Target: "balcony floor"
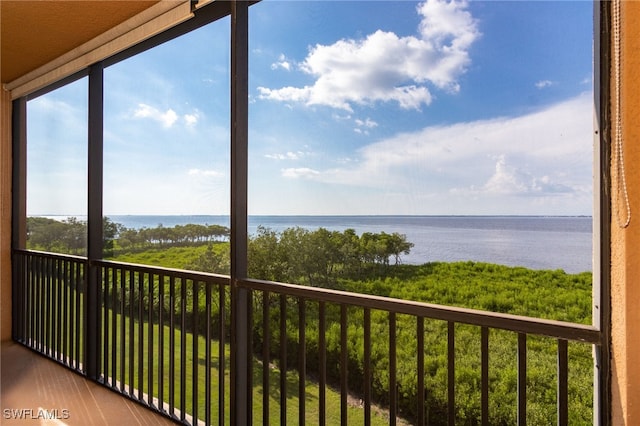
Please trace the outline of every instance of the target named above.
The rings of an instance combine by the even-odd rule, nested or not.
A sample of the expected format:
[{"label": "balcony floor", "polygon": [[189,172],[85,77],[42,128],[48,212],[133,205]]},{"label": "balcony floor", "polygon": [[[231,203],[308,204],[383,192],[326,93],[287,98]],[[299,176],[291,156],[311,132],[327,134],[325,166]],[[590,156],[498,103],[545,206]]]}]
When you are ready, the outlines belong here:
[{"label": "balcony floor", "polygon": [[[0,346],[0,425],[22,425],[92,426],[105,425],[175,425],[172,421],[157,414],[107,389],[20,345],[12,342],[3,342]],[[14,418],[19,411],[28,418],[18,419]],[[57,419],[43,419],[48,415]]]}]

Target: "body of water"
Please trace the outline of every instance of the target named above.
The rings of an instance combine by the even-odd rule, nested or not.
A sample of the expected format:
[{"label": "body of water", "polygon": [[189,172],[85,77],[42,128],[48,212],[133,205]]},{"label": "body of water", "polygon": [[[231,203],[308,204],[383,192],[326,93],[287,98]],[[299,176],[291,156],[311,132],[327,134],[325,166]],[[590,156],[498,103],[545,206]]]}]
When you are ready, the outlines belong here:
[{"label": "body of water", "polygon": [[[366,232],[403,233],[414,246],[410,254],[402,257],[403,263],[416,264],[437,261],[479,261],[514,266],[523,266],[533,269],[562,269],[570,273],[592,271],[592,217],[497,216],[249,216],[249,233],[254,235],[260,225],[278,231],[297,226],[312,230],[322,227],[331,230],[342,231],[351,227],[359,234]],[[229,216],[155,216],[113,215],[110,219],[129,228],[156,227],[161,224],[166,227],[191,223],[229,226]]]}]

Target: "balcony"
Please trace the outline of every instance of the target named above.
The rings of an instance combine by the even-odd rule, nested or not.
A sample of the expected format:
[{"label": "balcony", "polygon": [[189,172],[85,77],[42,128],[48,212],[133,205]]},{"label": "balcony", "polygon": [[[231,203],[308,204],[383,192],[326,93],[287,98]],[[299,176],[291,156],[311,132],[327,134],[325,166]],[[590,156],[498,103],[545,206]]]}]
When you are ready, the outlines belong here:
[{"label": "balcony", "polygon": [[[576,352],[602,358],[601,332],[590,326],[463,309],[311,287],[247,279],[239,281],[233,291],[249,295],[249,315],[240,317],[233,309],[230,277],[217,275],[22,250],[14,250],[14,337],[23,345],[127,398],[153,411],[182,424],[230,424],[234,404],[246,407],[248,423],[279,424],[496,424],[496,407],[512,405],[512,424],[539,424],[541,394],[552,403],[553,416],[559,425],[570,424],[573,400],[585,397],[585,391],[572,386],[573,362]],[[496,368],[514,365],[512,401],[492,400],[492,388],[509,384],[496,382]],[[436,347],[426,343],[425,336],[442,330],[447,339]],[[599,412],[599,370],[596,362],[596,386],[586,396],[594,395],[596,417]],[[433,377],[430,369],[436,362],[446,362],[446,377]],[[444,382],[445,394],[439,403],[434,396],[434,381]],[[541,358],[555,374],[539,379]],[[477,355],[472,361],[460,358],[460,348]],[[498,342],[509,342],[507,353],[495,349]],[[543,346],[548,356],[529,358]],[[250,329],[244,340],[236,331]],[[588,356],[589,369],[595,365]]]}]

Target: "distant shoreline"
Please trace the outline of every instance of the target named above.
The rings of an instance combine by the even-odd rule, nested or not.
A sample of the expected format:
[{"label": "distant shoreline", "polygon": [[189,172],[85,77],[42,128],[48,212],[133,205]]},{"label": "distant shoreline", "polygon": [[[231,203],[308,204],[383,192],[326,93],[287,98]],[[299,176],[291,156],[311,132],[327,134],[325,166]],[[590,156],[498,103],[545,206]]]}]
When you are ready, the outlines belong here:
[{"label": "distant shoreline", "polygon": [[[570,273],[592,271],[593,221],[592,216],[574,216],[508,215],[500,216],[478,215],[472,216],[450,215],[318,215],[249,215],[247,223],[249,236],[255,235],[261,226],[277,232],[296,227],[312,230],[322,228],[332,231],[342,231],[353,228],[358,235],[366,232],[377,233],[382,232],[406,235],[408,241],[414,244],[410,254],[402,257],[403,263],[416,264],[435,262],[476,261],[512,266],[521,266],[535,270],[546,269],[562,269]],[[130,229],[183,226],[189,224],[230,226],[230,217],[223,215],[111,215],[109,219]],[[68,216],[44,216],[54,219],[65,220]],[[74,216],[81,221],[87,218]]]}]

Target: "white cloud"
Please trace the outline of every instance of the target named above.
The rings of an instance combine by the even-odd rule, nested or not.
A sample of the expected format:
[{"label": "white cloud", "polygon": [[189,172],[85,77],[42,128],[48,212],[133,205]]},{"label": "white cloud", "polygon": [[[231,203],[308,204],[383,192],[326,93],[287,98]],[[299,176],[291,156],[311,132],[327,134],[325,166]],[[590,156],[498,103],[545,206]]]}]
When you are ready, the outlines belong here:
[{"label": "white cloud", "polygon": [[307,153],[300,151],[294,152],[290,151],[283,154],[266,154],[265,157],[270,159],[281,160],[298,160],[302,158],[307,155]]},{"label": "white cloud", "polygon": [[135,111],[134,110],[133,117],[136,118],[149,118],[162,124],[163,127],[168,128],[172,127],[179,117],[173,109],[169,109],[164,112],[154,107],[150,106],[146,104],[140,103]]},{"label": "white cloud", "polygon": [[356,125],[360,127],[374,128],[378,126],[378,123],[374,121],[369,118],[365,119],[367,120],[363,120],[357,119],[355,121]]},{"label": "white cloud", "polygon": [[355,122],[356,126],[353,131],[359,134],[369,135],[369,130],[378,126],[378,123],[374,121],[369,118],[368,117],[366,120],[356,119]]},{"label": "white cloud", "polygon": [[439,89],[455,92],[459,90],[458,76],[464,73],[470,62],[468,51],[471,45],[479,36],[476,22],[467,9],[466,1],[427,0],[416,8],[422,18],[419,28],[419,36],[399,36],[394,33],[379,30],[361,40],[343,39],[331,45],[315,45],[300,66],[301,70],[315,78],[314,85],[301,87],[284,87],[277,89],[259,87],[260,97],[268,100],[302,102],[308,105],[324,105],[352,112],[353,104],[372,104],[378,102],[397,102],[402,109],[420,109],[422,105],[428,105],[433,101],[427,83]]},{"label": "white cloud", "polygon": [[192,114],[185,114],[183,115],[183,119],[185,123],[188,127],[192,127],[196,125],[199,119],[199,115],[198,113],[194,113]]},{"label": "white cloud", "polygon": [[543,89],[551,86],[555,84],[555,83],[549,80],[542,80],[535,83],[535,87],[539,89]]},{"label": "white cloud", "polygon": [[139,103],[137,107],[133,112],[133,118],[142,119],[150,119],[161,124],[163,128],[171,128],[181,119],[184,124],[188,127],[192,127],[196,125],[200,118],[200,114],[197,110],[191,113],[187,113],[180,116],[171,108],[164,111],[144,103]]},{"label": "white cloud", "polygon": [[588,212],[591,204],[592,172],[592,99],[589,93],[526,115],[428,127],[414,133],[404,133],[360,148],[358,159],[348,165],[324,170],[297,169],[288,171],[287,177],[301,177],[327,183],[398,192],[411,192],[413,199],[427,199],[440,196],[440,202],[451,201],[451,197],[458,198],[460,203],[471,203],[473,197],[491,197],[496,200],[515,202],[513,197],[523,197],[556,203],[561,199],[579,203]]},{"label": "white cloud", "polygon": [[537,178],[532,174],[526,170],[520,169],[508,163],[504,155],[500,155],[495,166],[495,172],[489,179],[482,188],[477,191],[467,191],[480,194],[501,195],[517,195],[521,196],[546,194],[544,196],[549,196],[572,193],[575,189],[561,183],[556,183],[549,175],[544,175]]},{"label": "white cloud", "polygon": [[276,62],[271,65],[271,69],[274,70],[279,69],[283,69],[287,71],[289,71],[292,69],[292,65],[290,61],[286,58],[284,54],[280,54],[277,62]]},{"label": "white cloud", "polygon": [[310,179],[316,177],[321,173],[319,171],[309,168],[287,168],[281,170],[282,176],[288,178],[305,178]]}]

